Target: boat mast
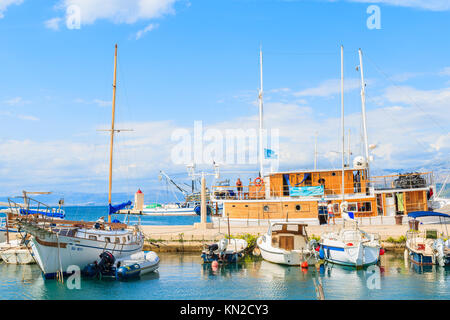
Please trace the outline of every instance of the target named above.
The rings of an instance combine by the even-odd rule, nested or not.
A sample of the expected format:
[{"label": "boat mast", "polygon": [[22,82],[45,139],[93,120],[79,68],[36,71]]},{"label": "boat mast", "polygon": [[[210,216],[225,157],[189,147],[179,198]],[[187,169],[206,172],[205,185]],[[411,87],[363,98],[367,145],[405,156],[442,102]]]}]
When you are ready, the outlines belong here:
[{"label": "boat mast", "polygon": [[361,76],[361,90],[362,112],[362,116],[363,132],[364,140],[365,152],[367,167],[367,180],[369,180],[369,150],[367,132],[366,122],[365,93],[365,86],[363,68],[362,51],[363,50],[359,49],[360,70]]},{"label": "boat mast", "polygon": [[262,178],[264,177],[263,168],[263,157],[264,159],[263,150],[263,140],[262,142],[263,134],[263,62],[262,49],[260,46],[260,80],[259,101],[259,141],[260,173],[260,177]]},{"label": "boat mast", "polygon": [[[114,68],[113,87],[112,111],[112,121],[110,135],[110,149],[109,172],[109,185],[108,202],[109,206],[111,205],[112,201],[111,197],[112,189],[112,174],[113,152],[113,148],[115,128],[114,129],[115,117],[115,111],[116,89],[116,85],[117,63],[117,43],[115,46]],[[108,221],[110,224],[111,220],[111,216],[112,215],[108,214]]]},{"label": "boat mast", "polygon": [[341,124],[342,146],[342,154],[341,152],[342,158],[342,200],[344,200],[345,188],[344,190],[345,182],[345,175],[344,177],[345,171],[344,167],[345,163],[345,143],[344,112],[344,56],[343,45],[341,45]]},{"label": "boat mast", "polygon": [[315,142],[314,157],[314,170],[318,169],[317,168],[317,144],[318,132],[316,132],[315,135]]}]

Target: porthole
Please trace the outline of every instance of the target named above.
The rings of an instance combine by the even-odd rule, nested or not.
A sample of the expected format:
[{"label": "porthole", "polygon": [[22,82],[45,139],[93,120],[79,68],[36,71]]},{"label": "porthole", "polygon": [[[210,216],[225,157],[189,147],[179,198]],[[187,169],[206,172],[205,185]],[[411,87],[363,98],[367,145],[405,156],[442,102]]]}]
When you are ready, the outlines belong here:
[{"label": "porthole", "polygon": [[264,205],[263,209],[265,211],[263,212],[268,212],[270,209],[268,205]]},{"label": "porthole", "polygon": [[334,172],[332,172],[332,176],[336,176],[336,173]]},{"label": "porthole", "polygon": [[301,211],[301,205],[297,204],[295,207],[296,212],[297,211]]}]

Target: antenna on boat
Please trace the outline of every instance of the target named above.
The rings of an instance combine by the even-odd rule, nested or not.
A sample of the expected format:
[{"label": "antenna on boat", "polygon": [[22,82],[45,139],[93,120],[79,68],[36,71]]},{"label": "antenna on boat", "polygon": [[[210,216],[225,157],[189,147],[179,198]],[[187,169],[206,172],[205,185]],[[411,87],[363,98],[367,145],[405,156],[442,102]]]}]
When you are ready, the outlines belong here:
[{"label": "antenna on boat", "polygon": [[363,50],[359,49],[359,57],[360,63],[359,67],[361,76],[361,91],[362,113],[362,119],[363,129],[364,143],[366,160],[367,168],[367,181],[369,177],[369,149],[367,133],[366,118],[365,96],[365,87],[366,85],[364,81],[363,63],[362,56],[362,51]]},{"label": "antenna on boat", "polygon": [[344,170],[345,162],[345,137],[344,116],[344,48],[342,44],[341,46],[341,123],[342,145],[342,155],[341,153],[342,159],[342,203],[344,200],[345,188],[345,168]]},{"label": "antenna on boat", "polygon": [[260,177],[262,178],[264,177],[263,168],[263,140],[262,142],[263,134],[263,62],[262,47],[260,44],[260,86],[258,98],[259,98],[259,141],[260,173]]}]

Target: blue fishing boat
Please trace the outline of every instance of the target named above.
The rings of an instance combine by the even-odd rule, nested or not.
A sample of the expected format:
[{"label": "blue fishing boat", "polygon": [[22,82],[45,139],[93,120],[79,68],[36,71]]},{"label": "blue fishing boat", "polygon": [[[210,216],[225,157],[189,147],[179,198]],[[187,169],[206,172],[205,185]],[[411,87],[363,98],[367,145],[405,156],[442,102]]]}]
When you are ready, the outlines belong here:
[{"label": "blue fishing boat", "polygon": [[412,218],[409,223],[410,227],[406,236],[406,242],[405,257],[410,259],[414,263],[420,265],[438,265],[443,266],[450,265],[450,244],[447,227],[445,236],[436,229],[427,229],[422,232],[419,229],[420,219],[432,217],[438,219],[440,224],[443,225],[446,219],[450,218],[450,215],[438,212],[426,211],[416,211],[408,214],[408,217]]}]

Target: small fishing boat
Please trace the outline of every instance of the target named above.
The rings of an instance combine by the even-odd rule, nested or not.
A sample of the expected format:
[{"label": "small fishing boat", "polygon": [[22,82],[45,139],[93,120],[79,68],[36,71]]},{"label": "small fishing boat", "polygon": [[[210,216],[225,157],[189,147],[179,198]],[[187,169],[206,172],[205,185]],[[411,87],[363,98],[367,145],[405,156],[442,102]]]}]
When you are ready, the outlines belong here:
[{"label": "small fishing boat", "polygon": [[406,242],[405,257],[407,257],[414,263],[420,265],[436,265],[443,266],[450,265],[450,242],[448,233],[445,238],[443,235],[439,235],[438,231],[430,229],[420,232],[418,227],[421,218],[426,218],[433,217],[441,221],[450,220],[450,215],[438,212],[424,211],[416,211],[408,214],[408,217],[413,218],[410,221],[410,229],[406,235]]},{"label": "small fishing boat", "polygon": [[[379,259],[381,247],[378,234],[367,233],[358,227],[358,222],[354,218],[354,214],[346,210],[346,203],[341,208],[344,224],[342,229],[337,232],[327,232],[321,236],[320,243],[319,257],[329,262],[346,266],[361,267],[376,264]],[[350,226],[345,224],[350,222]]]},{"label": "small fishing boat", "polygon": [[237,239],[231,238],[229,239],[225,238],[216,243],[207,246],[203,251],[201,256],[205,264],[206,263],[211,263],[214,261],[221,263],[234,263],[240,261],[244,256],[249,243],[243,239]]},{"label": "small fishing boat", "polygon": [[307,265],[317,263],[315,248],[317,244],[314,240],[310,242],[306,231],[307,225],[295,222],[277,222],[271,224],[266,234],[263,235],[257,239],[257,244],[263,258],[263,259],[273,263],[289,265]]},{"label": "small fishing boat", "polygon": [[107,251],[106,251],[99,255],[100,259],[98,263],[97,261],[86,266],[83,270],[83,275],[88,277],[109,278],[120,280],[125,280],[139,277],[145,274],[156,271],[158,269],[160,260],[158,256],[155,252],[151,251],[146,252],[142,251],[129,256],[120,258],[116,260],[113,254]]},{"label": "small fishing boat", "polygon": [[20,246],[13,247],[9,249],[1,251],[0,255],[3,261],[8,264],[17,264],[21,265],[26,264],[31,264],[36,263],[34,259],[30,248],[29,248],[25,245],[18,245]]}]

